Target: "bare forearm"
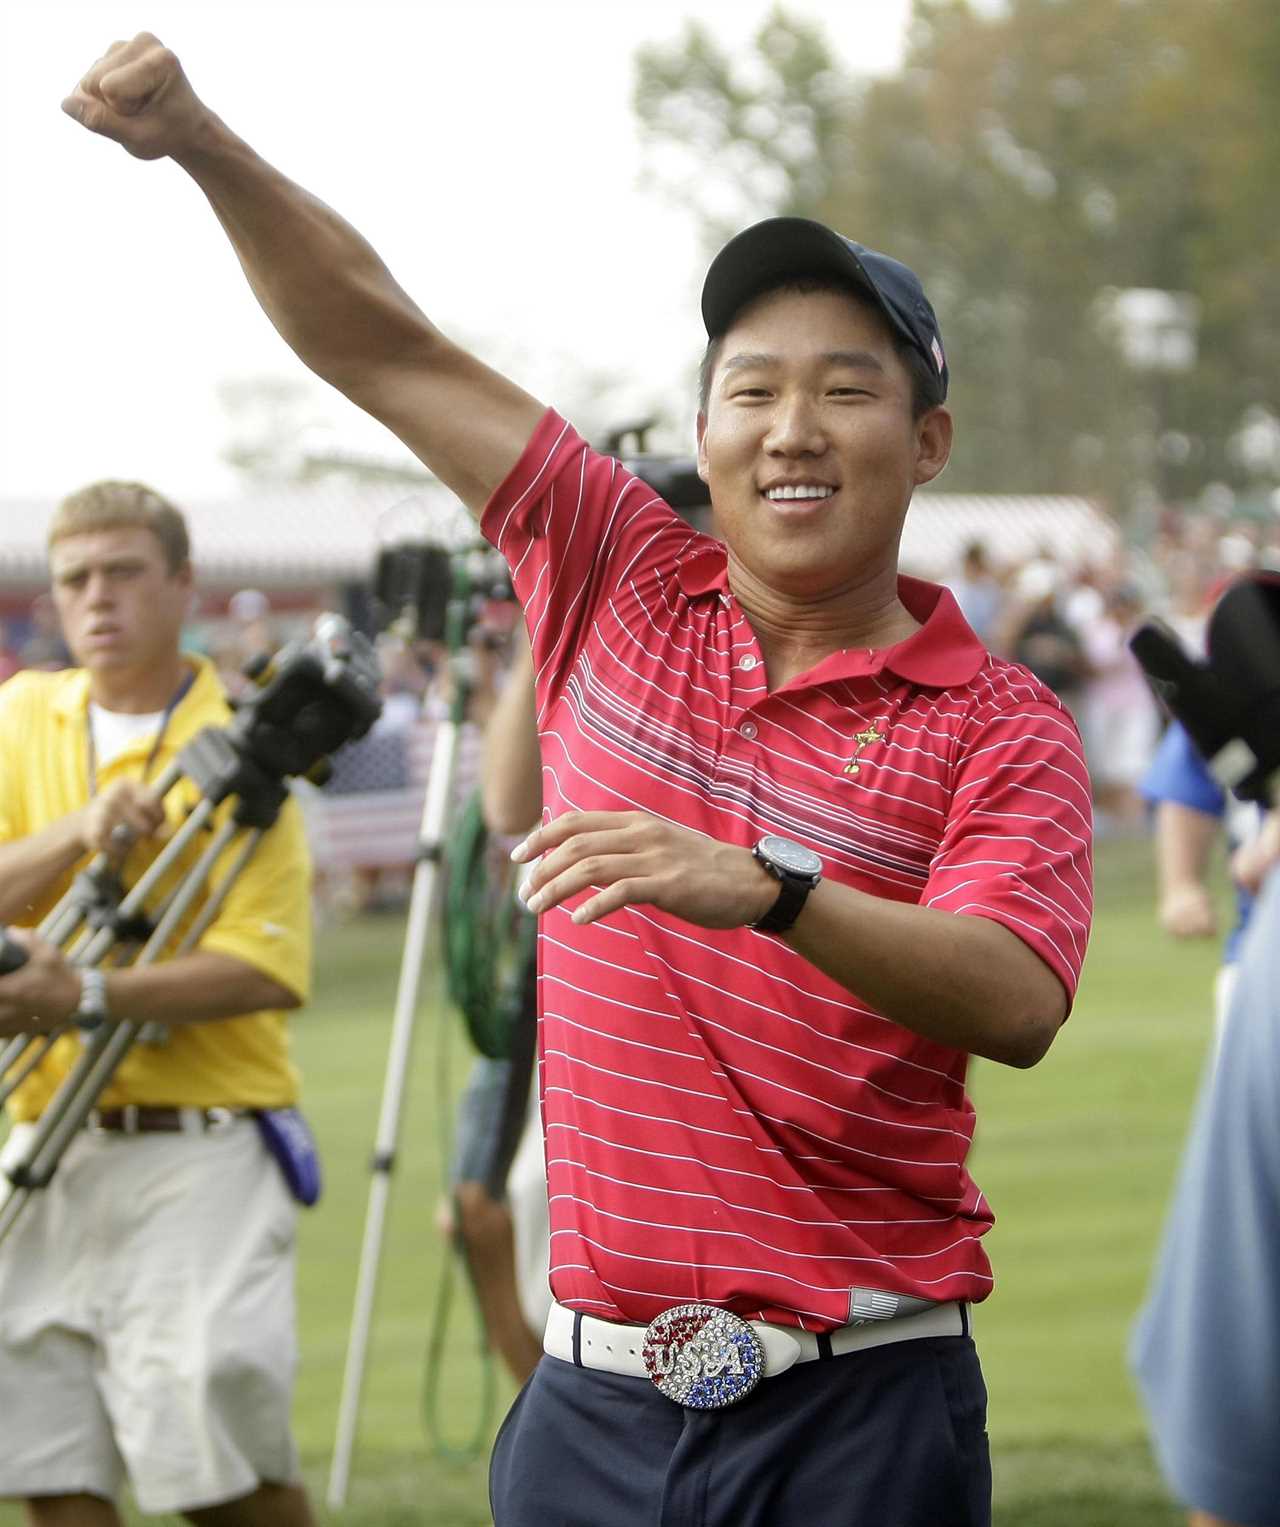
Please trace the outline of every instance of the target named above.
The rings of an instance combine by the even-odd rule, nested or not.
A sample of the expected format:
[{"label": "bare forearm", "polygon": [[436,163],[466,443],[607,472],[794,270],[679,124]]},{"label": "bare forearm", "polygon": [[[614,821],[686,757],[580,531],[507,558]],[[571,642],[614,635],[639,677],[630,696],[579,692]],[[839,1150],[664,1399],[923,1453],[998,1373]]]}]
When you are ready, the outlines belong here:
[{"label": "bare forearm", "polygon": [[538,402],[444,337],[411,301],[367,242],[343,218],[270,166],[197,98],[174,54],[149,33],[141,33],[128,43],[113,44],[63,102],[63,109],[90,131],[117,141],[140,159],[173,158],[203,190],[237,253],[253,290],[272,323],[306,364],[393,431],[477,514],[518,459],[543,411]]},{"label": "bare forearm", "polygon": [[540,754],[535,705],[532,659],[527,640],[522,640],[522,647],[492,713],[486,730],[482,783],[483,814],[490,831],[513,834],[524,831],[537,821],[542,809]]},{"label": "bare forearm", "polygon": [[208,1022],[266,1010],[296,1008],[300,1003],[290,990],[241,960],[211,952],[197,951],[192,954],[146,966],[115,968],[106,973],[107,1006],[112,1019],[173,1025]]},{"label": "bare forearm", "polygon": [[418,363],[442,337],[396,281],[368,242],[336,212],[271,166],[211,113],[195,145],[175,156],[205,194],[231,242],[253,290],[274,327],[309,367],[358,402],[374,359]]},{"label": "bare forearm", "polygon": [[29,921],[34,907],[42,901],[53,884],[84,857],[86,852],[79,815],[65,818],[34,835],[0,845],[0,923]]},{"label": "bare forearm", "polygon": [[1065,990],[1050,970],[1018,937],[993,920],[884,900],[826,880],[813,893],[785,941],[806,959],[882,1015],[931,1040],[1018,1067],[1032,1066],[1046,1051],[1066,1012]]},{"label": "bare forearm", "polygon": [[1157,875],[1161,895],[1186,884],[1203,885],[1207,875],[1212,848],[1220,830],[1220,823],[1216,817],[1173,802],[1163,802],[1157,807],[1156,838]]}]

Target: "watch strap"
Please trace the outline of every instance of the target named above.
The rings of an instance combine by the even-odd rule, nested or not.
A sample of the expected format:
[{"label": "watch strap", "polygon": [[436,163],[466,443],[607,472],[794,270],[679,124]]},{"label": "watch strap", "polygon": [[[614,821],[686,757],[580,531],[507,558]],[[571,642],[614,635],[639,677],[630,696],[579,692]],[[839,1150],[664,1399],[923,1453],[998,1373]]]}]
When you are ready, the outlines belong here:
[{"label": "watch strap", "polygon": [[88,967],[80,970],[81,991],[75,1014],[75,1021],[82,1030],[91,1030],[100,1026],[108,1017],[108,1008],[105,983],[105,973],[97,967]]},{"label": "watch strap", "polygon": [[772,933],[781,933],[790,929],[798,917],[813,886],[811,881],[797,877],[783,875],[780,879],[778,896],[769,911],[752,926],[757,931]]}]

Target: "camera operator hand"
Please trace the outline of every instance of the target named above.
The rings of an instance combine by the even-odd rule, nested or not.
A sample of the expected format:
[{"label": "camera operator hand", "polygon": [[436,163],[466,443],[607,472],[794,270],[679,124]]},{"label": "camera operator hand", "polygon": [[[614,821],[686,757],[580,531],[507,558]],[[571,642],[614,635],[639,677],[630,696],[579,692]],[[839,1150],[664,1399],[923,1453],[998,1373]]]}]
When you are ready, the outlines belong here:
[{"label": "camera operator hand", "polygon": [[84,849],[91,853],[105,851],[120,859],[133,840],[160,833],[166,821],[160,797],[152,789],[138,781],[125,779],[117,781],[90,801],[79,813],[78,829]]},{"label": "camera operator hand", "polygon": [[50,1031],[72,1017],[80,1000],[81,983],[78,971],[68,963],[59,950],[28,928],[7,929],[6,937],[26,950],[28,958],[21,966],[0,978],[0,1037]]},{"label": "camera operator hand", "polygon": [[194,93],[176,56],[152,34],[142,32],[130,41],[113,43],[62,103],[62,110],[91,131],[120,143],[131,154],[146,161],[168,155],[180,159],[184,153],[198,146],[202,131],[214,118]]}]

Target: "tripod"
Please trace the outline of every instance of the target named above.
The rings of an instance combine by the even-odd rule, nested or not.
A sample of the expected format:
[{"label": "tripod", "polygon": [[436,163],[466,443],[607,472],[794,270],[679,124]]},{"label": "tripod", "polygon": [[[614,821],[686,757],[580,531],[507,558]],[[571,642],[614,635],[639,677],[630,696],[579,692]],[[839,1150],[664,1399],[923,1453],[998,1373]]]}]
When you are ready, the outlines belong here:
[{"label": "tripod", "polygon": [[[40,935],[65,950],[71,963],[82,968],[99,965],[117,948],[142,947],[130,963],[144,966],[162,958],[202,894],[208,893],[169,956],[190,952],[208,928],[288,796],[288,778],[301,775],[322,783],[330,752],[367,731],[380,712],[378,667],[370,644],[337,615],[321,616],[309,641],[288,646],[273,659],[264,659],[252,676],[259,688],[224,727],[206,727],[186,745],[156,783],[156,792],[162,799],[185,779],[196,785],[200,795],[186,820],[128,893],[122,893],[109,854],[98,854],[39,926]],[[48,1185],[59,1162],[131,1046],[144,1036],[145,1025],[124,1019],[81,1030],[82,1049],[19,1154],[0,1179],[0,1241],[8,1233],[33,1193]],[[49,1034],[16,1036],[0,1052],[0,1103],[34,1071],[58,1039],[80,1026],[70,1020]],[[152,900],[200,834],[212,828],[211,837],[188,872],[152,906]],[[25,962],[25,950],[0,930],[0,975]],[[212,826],[219,805],[234,801],[220,825]],[[212,877],[225,854],[231,857],[215,885]],[[126,831],[118,841],[122,850],[132,841]]]},{"label": "tripod", "polygon": [[416,858],[380,1113],[370,1169],[372,1174],[326,1501],[332,1509],[345,1504],[356,1437],[387,1210],[413,1042],[420,981],[428,933],[435,912],[446,821],[456,769],[459,739],[475,683],[467,641],[475,603],[506,581],[493,578],[494,553],[488,550],[445,559],[433,550],[427,554],[431,578],[405,579],[407,585],[431,583],[430,599],[447,596],[441,620],[439,609],[424,609],[417,618],[418,629],[441,629],[447,646],[452,684],[450,712],[437,729],[420,823]]}]

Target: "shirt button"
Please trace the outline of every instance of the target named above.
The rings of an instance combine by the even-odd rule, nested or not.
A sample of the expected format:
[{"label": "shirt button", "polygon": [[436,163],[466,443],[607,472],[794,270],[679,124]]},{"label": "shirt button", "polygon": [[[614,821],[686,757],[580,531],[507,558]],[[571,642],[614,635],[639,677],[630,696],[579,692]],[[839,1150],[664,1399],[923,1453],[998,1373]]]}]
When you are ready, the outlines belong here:
[{"label": "shirt button", "polygon": [[748,654],[742,658],[739,665],[742,670],[747,671],[754,670],[758,664],[759,660],[756,656]]},{"label": "shirt button", "polygon": [[740,732],[743,737],[749,740],[754,739],[757,735],[758,729],[756,724],[751,721],[746,721],[741,725]]}]

